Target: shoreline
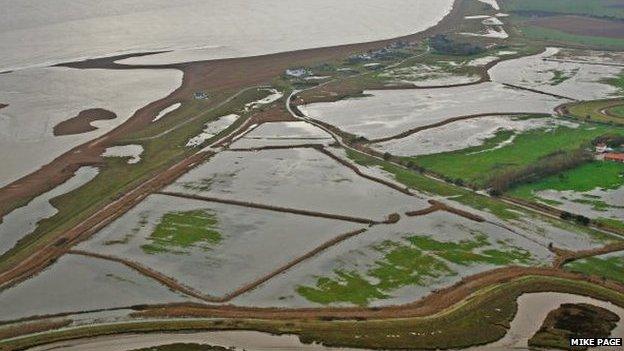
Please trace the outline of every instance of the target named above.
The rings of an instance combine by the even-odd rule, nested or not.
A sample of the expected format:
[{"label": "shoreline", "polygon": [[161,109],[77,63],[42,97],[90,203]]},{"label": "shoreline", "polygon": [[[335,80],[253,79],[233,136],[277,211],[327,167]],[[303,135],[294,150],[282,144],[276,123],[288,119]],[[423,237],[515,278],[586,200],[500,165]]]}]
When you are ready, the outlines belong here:
[{"label": "shoreline", "polygon": [[[116,140],[121,140],[126,135],[140,130],[150,125],[154,115],[173,104],[191,100],[194,91],[203,90],[221,92],[253,85],[264,84],[283,73],[288,67],[344,58],[352,54],[386,46],[390,43],[403,40],[418,41],[440,32],[446,32],[463,20],[463,6],[466,0],[456,0],[448,14],[434,26],[423,31],[395,38],[376,41],[302,50],[257,56],[191,62],[167,65],[126,65],[113,63],[121,58],[128,58],[129,54],[59,64],[65,67],[84,69],[176,69],[183,71],[182,84],[167,96],[154,101],[139,109],[125,122],[101,137],[78,146],[59,156],[51,162],[31,173],[9,183],[0,189],[0,219],[15,208],[13,204],[24,202],[61,184],[71,177],[80,165],[100,163],[99,154],[102,148],[113,145]],[[130,54],[132,56],[143,56],[151,53]]]}]

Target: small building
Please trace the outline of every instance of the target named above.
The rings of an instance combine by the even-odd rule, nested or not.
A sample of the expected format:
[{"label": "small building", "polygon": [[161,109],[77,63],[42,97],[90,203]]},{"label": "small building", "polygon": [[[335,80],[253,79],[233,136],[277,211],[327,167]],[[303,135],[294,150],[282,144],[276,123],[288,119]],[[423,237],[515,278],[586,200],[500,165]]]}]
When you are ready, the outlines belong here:
[{"label": "small building", "polygon": [[607,144],[603,143],[600,143],[595,146],[595,152],[598,153],[604,153],[608,152],[613,151]]},{"label": "small building", "polygon": [[203,100],[208,99],[208,94],[202,91],[198,91],[194,93],[194,98],[197,100]]},{"label": "small building", "polygon": [[607,161],[612,161],[622,163],[624,163],[624,153],[606,153],[604,156],[604,160]]},{"label": "small building", "polygon": [[287,69],[285,72],[286,75],[289,76],[297,78],[299,78],[307,76],[311,74],[310,71],[304,68],[298,68],[296,69]]}]

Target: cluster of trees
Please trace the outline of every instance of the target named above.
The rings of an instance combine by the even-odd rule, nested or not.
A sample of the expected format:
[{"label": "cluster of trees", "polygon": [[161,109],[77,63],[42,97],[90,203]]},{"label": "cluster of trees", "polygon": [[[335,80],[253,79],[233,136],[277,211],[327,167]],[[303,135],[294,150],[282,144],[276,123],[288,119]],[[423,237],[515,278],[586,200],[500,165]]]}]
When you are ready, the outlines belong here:
[{"label": "cluster of trees", "polygon": [[624,135],[606,134],[596,138],[592,141],[592,145],[605,144],[610,147],[613,148],[617,148],[624,144]]},{"label": "cluster of trees", "polygon": [[481,45],[467,42],[458,41],[448,37],[448,36],[443,34],[439,34],[429,39],[429,43],[432,48],[436,51],[443,54],[460,55],[473,55],[481,53],[485,51],[485,50]]},{"label": "cluster of trees", "polygon": [[569,169],[575,168],[592,159],[592,155],[588,151],[581,149],[569,152],[561,151],[557,151],[542,158],[533,164],[526,167],[496,174],[489,180],[490,194],[496,196],[500,195],[512,187],[520,184],[539,180],[545,177],[557,174]]},{"label": "cluster of trees", "polygon": [[561,213],[560,218],[566,220],[573,220],[580,224],[585,225],[589,225],[591,221],[590,218],[586,217],[582,215],[576,215],[565,211]]}]

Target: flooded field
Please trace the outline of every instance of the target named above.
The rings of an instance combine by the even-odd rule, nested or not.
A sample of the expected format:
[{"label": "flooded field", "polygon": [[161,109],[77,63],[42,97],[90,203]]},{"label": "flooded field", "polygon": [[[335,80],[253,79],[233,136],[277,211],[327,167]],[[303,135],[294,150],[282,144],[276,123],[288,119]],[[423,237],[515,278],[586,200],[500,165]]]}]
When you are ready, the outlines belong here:
[{"label": "flooded field", "polygon": [[117,263],[96,259],[72,255],[66,255],[57,262],[34,277],[11,288],[0,292],[0,315],[2,320],[11,320],[30,316],[108,308],[122,307],[145,303],[165,303],[187,301],[191,299],[175,293],[154,281],[139,274]]},{"label": "flooded field", "polygon": [[319,103],[302,106],[301,110],[309,116],[334,125],[348,132],[363,136],[369,139],[391,136],[414,128],[428,125],[454,117],[476,114],[499,113],[551,113],[554,107],[566,101],[560,99],[527,91],[512,89],[496,83],[484,83],[472,86],[438,89],[379,91],[366,91],[373,96],[328,103]]},{"label": "flooded field", "polygon": [[464,149],[475,146],[482,145],[485,140],[493,137],[499,132],[505,130],[520,133],[531,129],[548,128],[553,128],[560,124],[574,125],[573,123],[549,118],[529,118],[513,116],[487,116],[478,118],[458,121],[442,126],[421,131],[406,137],[375,144],[374,147],[378,150],[400,156],[410,156],[432,154]]},{"label": "flooded field", "polygon": [[493,82],[506,83],[531,88],[580,100],[598,99],[611,97],[618,92],[618,88],[607,83],[605,79],[617,77],[624,67],[600,65],[593,65],[589,62],[585,63],[578,63],[574,56],[567,56],[568,61],[550,60],[561,50],[557,48],[549,48],[542,54],[502,62],[493,67],[489,72]]},{"label": "flooded field", "polygon": [[286,273],[272,280],[260,288],[236,299],[233,303],[248,305],[301,307],[325,305],[371,305],[375,306],[405,303],[417,300],[437,289],[451,285],[464,277],[500,266],[513,264],[522,265],[545,265],[552,256],[546,247],[504,229],[488,223],[478,223],[453,215],[439,212],[420,217],[406,218],[394,225],[374,227],[354,239],[345,241]]},{"label": "flooded field", "polygon": [[141,159],[141,155],[143,152],[143,147],[140,145],[125,145],[112,147],[108,147],[102,155],[104,157],[113,157],[126,158],[128,159],[127,164],[133,164],[138,163]]},{"label": "flooded field", "polygon": [[177,198],[163,195],[153,195],[84,244],[79,245],[79,249],[134,261],[175,279],[180,282],[205,294],[220,297],[229,293],[268,274],[325,242],[347,232],[361,228],[365,225],[223,204]]},{"label": "flooded field", "polygon": [[189,140],[186,145],[188,147],[197,147],[202,145],[206,141],[210,139],[225,130],[237,120],[241,116],[234,114],[230,114],[228,115],[222,116],[213,121],[206,123],[203,131],[198,135],[190,139]]},{"label": "flooded field", "polygon": [[[151,102],[167,95],[181,84],[182,73],[174,70],[134,70],[130,71],[100,70],[83,70],[55,67],[51,68],[29,69],[0,75],[0,100],[10,106],[0,109],[0,149],[14,151],[0,153],[0,187],[18,179],[38,169],[72,148],[106,133],[127,120],[135,111]],[[55,136],[53,130],[56,125],[78,115],[81,111],[94,108],[106,109],[116,114],[116,118],[91,122],[98,129],[79,134]]]},{"label": "flooded field", "polygon": [[396,83],[411,84],[415,86],[424,87],[452,85],[459,84],[465,84],[479,81],[481,77],[477,75],[471,75],[452,72],[457,65],[454,61],[452,66],[450,62],[444,65],[440,64],[434,65],[421,64],[412,66],[392,69],[378,75],[378,76],[386,79],[391,83]]},{"label": "flooded field", "polygon": [[306,122],[270,122],[261,125],[232,144],[232,148],[256,148],[270,146],[313,144],[321,144],[325,145],[333,142],[331,135],[316,127]]},{"label": "flooded field", "polygon": [[429,206],[424,199],[418,199],[382,185],[360,177],[351,170],[316,150],[310,149],[291,149],[289,150],[271,150],[255,152],[222,152],[205,164],[191,171],[165,190],[168,191],[244,201],[291,208],[370,218],[376,220],[384,220],[386,216],[394,212],[400,213],[425,208]]},{"label": "flooded field", "polygon": [[557,208],[574,213],[580,213],[591,218],[598,218],[600,217],[620,220],[624,219],[624,187],[611,190],[596,189],[591,191],[585,192],[546,190],[542,190],[536,193],[538,198],[549,200],[550,204],[555,205]]},{"label": "flooded field", "polygon": [[93,167],[82,167],[76,171],[76,174],[66,182],[51,190],[37,197],[24,206],[14,210],[2,218],[0,225],[0,255],[12,248],[20,239],[34,231],[37,227],[38,222],[44,219],[54,216],[57,212],[56,208],[49,201],[78,188],[92,180],[98,173],[98,169]]}]

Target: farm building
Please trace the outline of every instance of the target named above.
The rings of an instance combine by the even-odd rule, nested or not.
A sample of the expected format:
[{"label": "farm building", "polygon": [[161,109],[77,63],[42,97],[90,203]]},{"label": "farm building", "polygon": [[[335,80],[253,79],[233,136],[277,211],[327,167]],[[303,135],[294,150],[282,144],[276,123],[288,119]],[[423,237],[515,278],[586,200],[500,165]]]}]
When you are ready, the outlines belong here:
[{"label": "farm building", "polygon": [[624,163],[624,153],[608,153],[604,155],[604,160],[607,161],[613,161],[617,162]]}]

